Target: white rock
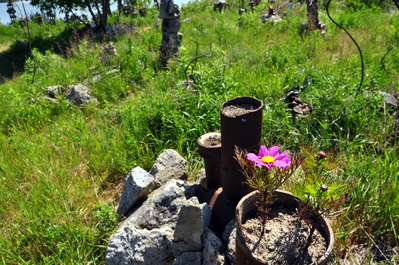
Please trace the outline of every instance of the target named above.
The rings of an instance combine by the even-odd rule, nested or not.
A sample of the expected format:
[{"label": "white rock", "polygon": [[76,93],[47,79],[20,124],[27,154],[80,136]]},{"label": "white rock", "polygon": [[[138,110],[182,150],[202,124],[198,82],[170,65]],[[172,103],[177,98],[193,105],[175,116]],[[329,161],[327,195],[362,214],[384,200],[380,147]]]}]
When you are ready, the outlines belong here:
[{"label": "white rock", "polygon": [[129,211],[138,201],[142,199],[149,194],[150,189],[152,184],[154,180],[154,177],[146,171],[140,167],[136,167],[128,174],[124,181],[124,190],[120,200],[119,206],[117,212],[119,216],[125,216]]}]

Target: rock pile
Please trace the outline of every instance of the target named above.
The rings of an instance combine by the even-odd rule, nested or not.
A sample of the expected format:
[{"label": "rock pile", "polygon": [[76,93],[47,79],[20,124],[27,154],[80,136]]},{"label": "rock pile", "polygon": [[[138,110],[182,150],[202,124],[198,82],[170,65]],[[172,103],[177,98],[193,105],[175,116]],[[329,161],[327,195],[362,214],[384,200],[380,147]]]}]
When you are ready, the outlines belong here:
[{"label": "rock pile", "polygon": [[90,83],[94,83],[100,81],[104,76],[108,76],[110,78],[120,74],[118,69],[114,69],[102,74],[96,74],[89,79],[86,79],[81,83],[70,85],[66,88],[60,85],[55,85],[47,87],[45,92],[46,96],[45,98],[56,103],[59,98],[63,96],[71,102],[77,106],[82,107],[91,104],[97,105],[98,101],[94,96],[94,90],[89,87]]},{"label": "rock pile", "polygon": [[111,236],[106,253],[106,265],[136,264],[157,265],[171,264],[176,265],[215,264],[232,264],[233,255],[235,246],[226,246],[226,243],[233,234],[232,230],[236,222],[228,225],[229,229],[223,232],[223,239],[219,238],[211,229],[210,223],[211,219],[211,210],[207,203],[200,203],[197,195],[203,187],[198,184],[187,182],[188,167],[186,160],[173,150],[168,149],[159,155],[150,172],[138,167],[134,168],[125,179],[123,192],[117,212],[119,216],[126,218],[120,223],[116,232]]},{"label": "rock pile", "polygon": [[55,100],[64,93],[66,98],[76,105],[81,107],[88,104],[92,103],[97,104],[98,100],[91,95],[95,92],[92,89],[80,83],[77,84],[68,86],[68,89],[66,89],[62,86],[57,85],[53,86],[50,86],[46,88],[46,98],[50,100]]}]

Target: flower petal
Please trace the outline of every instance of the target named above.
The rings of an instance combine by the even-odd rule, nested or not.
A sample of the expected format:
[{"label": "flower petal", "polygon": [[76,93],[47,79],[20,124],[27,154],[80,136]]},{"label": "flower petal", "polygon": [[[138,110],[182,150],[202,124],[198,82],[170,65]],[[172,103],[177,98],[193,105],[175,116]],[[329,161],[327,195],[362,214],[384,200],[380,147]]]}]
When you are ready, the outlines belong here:
[{"label": "flower petal", "polygon": [[260,163],[256,163],[256,166],[261,167],[268,167],[268,164],[261,162]]},{"label": "flower petal", "polygon": [[287,156],[286,151],[285,151],[276,157],[274,158],[277,160],[290,161],[290,159],[288,155]]},{"label": "flower petal", "polygon": [[269,155],[269,151],[266,146],[261,146],[259,150],[259,157],[267,156]]},{"label": "flower petal", "polygon": [[247,159],[253,162],[257,163],[262,162],[261,160],[256,154],[252,153],[248,153],[247,155]]},{"label": "flower petal", "polygon": [[280,148],[278,146],[274,146],[270,148],[270,152],[269,155],[275,157],[279,155]]},{"label": "flower petal", "polygon": [[291,161],[286,162],[288,161],[286,161],[278,160],[274,162],[273,165],[280,168],[284,168],[282,169],[290,167],[291,163]]},{"label": "flower petal", "polygon": [[[260,167],[265,167],[270,171],[272,171],[274,165],[275,166],[281,168],[286,168],[290,167],[291,163],[291,159],[290,158],[286,153],[286,151],[283,151],[280,155],[280,147],[278,146],[274,146],[269,149],[268,150],[266,146],[260,146],[259,152],[258,155],[257,155],[253,153],[248,153],[246,157],[249,160],[255,163],[255,166]],[[266,156],[270,156],[274,158],[274,162],[270,163],[266,163],[261,159]]]}]

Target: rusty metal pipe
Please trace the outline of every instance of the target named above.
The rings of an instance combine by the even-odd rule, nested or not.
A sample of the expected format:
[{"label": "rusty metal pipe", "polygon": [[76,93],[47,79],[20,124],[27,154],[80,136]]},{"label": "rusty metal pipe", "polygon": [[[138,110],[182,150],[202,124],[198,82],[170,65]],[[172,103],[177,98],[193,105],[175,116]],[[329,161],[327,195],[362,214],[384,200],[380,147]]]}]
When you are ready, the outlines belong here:
[{"label": "rusty metal pipe", "polygon": [[[263,102],[253,97],[239,97],[227,101],[223,103],[220,110],[221,118],[221,130],[222,140],[221,157],[222,179],[223,194],[228,199],[236,203],[245,195],[253,190],[246,184],[246,180],[240,166],[235,158],[235,146],[239,147],[251,152],[258,152],[261,142],[262,126]],[[247,111],[232,113],[228,110],[243,108]]]},{"label": "rusty metal pipe", "polygon": [[208,133],[201,136],[197,139],[198,151],[199,155],[204,158],[205,171],[206,175],[207,187],[208,189],[213,188],[218,188],[222,186],[221,165],[221,133],[215,132],[211,132],[213,133]]}]

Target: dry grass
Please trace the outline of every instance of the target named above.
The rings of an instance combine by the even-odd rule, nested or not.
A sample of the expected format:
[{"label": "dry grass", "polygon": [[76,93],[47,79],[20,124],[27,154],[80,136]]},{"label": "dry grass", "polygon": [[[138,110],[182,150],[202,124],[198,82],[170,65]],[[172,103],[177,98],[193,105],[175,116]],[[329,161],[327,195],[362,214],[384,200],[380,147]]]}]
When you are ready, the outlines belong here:
[{"label": "dry grass", "polygon": [[4,43],[0,43],[0,53],[5,51],[8,50],[12,43],[13,42],[6,42]]}]

